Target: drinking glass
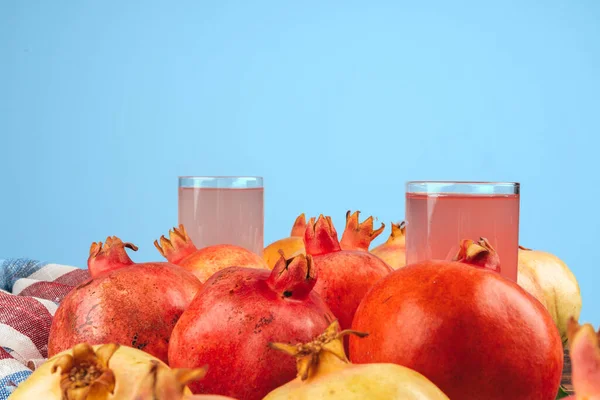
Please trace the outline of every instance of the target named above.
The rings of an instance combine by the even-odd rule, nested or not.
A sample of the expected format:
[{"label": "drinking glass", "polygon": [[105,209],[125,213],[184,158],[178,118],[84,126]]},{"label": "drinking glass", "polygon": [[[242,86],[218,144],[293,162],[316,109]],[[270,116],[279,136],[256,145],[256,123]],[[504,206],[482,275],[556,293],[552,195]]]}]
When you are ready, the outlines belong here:
[{"label": "drinking glass", "polygon": [[179,178],[179,223],[184,225],[185,229],[197,248],[221,244],[230,244],[240,246],[258,254],[263,255],[264,199],[263,177],[257,177],[226,176],[216,177],[184,176]]},{"label": "drinking glass", "polygon": [[439,259],[450,260],[457,254],[461,239],[477,240],[481,237],[485,237],[497,252],[500,259],[501,272],[503,276],[516,282],[517,278],[520,195],[520,184],[515,182],[449,182],[413,181],[406,184],[406,260],[408,264],[430,259]]}]

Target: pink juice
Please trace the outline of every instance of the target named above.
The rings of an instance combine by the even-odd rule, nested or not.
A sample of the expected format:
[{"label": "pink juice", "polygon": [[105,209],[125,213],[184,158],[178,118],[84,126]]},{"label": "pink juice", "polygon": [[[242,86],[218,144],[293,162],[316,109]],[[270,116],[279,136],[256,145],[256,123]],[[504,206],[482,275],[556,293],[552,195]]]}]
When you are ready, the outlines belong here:
[{"label": "pink juice", "polygon": [[185,188],[179,187],[179,223],[184,225],[189,236],[198,248],[221,244],[231,244],[240,246],[258,254],[263,255],[263,231],[264,217],[263,196],[264,192],[263,188]]},{"label": "pink juice", "polygon": [[457,254],[461,239],[478,239],[483,236],[488,239],[500,257],[502,276],[517,282],[519,208],[519,195],[515,194],[500,195],[472,194],[433,194],[407,193],[406,214],[407,223],[406,230],[406,244],[407,264],[428,259],[451,259]]}]

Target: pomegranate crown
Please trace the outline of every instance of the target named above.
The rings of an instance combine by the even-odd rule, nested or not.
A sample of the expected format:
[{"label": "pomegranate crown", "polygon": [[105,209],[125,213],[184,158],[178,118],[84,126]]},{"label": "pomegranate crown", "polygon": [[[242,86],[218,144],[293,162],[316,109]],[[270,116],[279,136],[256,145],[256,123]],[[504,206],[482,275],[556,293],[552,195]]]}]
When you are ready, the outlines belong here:
[{"label": "pomegranate crown", "polygon": [[302,213],[296,219],[292,228],[290,236],[295,237],[302,237],[304,234],[307,226],[306,221],[305,215],[306,214]]},{"label": "pomegranate crown", "polygon": [[498,255],[487,239],[482,237],[477,242],[469,239],[462,239],[459,250],[453,261],[460,262],[485,269],[489,269],[497,272],[501,272],[500,260]]},{"label": "pomegranate crown", "polygon": [[596,332],[591,324],[580,325],[573,317],[570,317],[567,330],[568,343],[572,367],[572,381],[576,394],[583,399],[595,399],[600,393],[600,329]]},{"label": "pomegranate crown", "polygon": [[128,248],[137,252],[138,247],[131,243],[124,242],[119,238],[115,236],[108,236],[104,244],[101,242],[93,242],[90,248],[88,263],[88,267],[90,274],[93,278],[103,273],[131,265],[133,264],[133,262],[125,250]]},{"label": "pomegranate crown", "polygon": [[405,244],[406,232],[406,225],[405,221],[401,221],[400,223],[392,223],[391,226],[391,233],[388,239],[387,240],[388,243],[394,242],[398,242],[400,244]]},{"label": "pomegranate crown", "polygon": [[317,280],[317,271],[313,263],[312,256],[300,254],[286,260],[283,250],[279,250],[280,258],[273,269],[267,281],[272,290],[280,294],[282,298],[297,299],[302,299],[307,297],[312,290]]},{"label": "pomegranate crown", "polygon": [[[115,236],[108,236],[104,244],[101,242],[93,242],[90,248],[89,257],[94,257],[109,256],[112,254],[121,254],[123,249],[128,248],[137,251],[138,247],[133,244],[128,242],[124,242],[119,238]],[[125,256],[128,253],[124,252]]]},{"label": "pomegranate crown", "polygon": [[[576,341],[576,336],[594,333],[590,335],[592,338],[592,342],[598,349],[600,352],[600,327],[596,334],[592,325],[588,324],[580,325],[574,317],[570,317],[568,324],[567,331],[567,335],[570,345]],[[592,337],[595,336],[595,339]]]},{"label": "pomegranate crown", "polygon": [[169,231],[169,240],[163,234],[159,240],[155,240],[154,244],[160,254],[173,264],[177,264],[191,254],[192,254],[198,250],[189,237],[185,229],[183,224],[179,224],[179,228],[175,227]]},{"label": "pomegranate crown", "polygon": [[359,250],[368,251],[371,242],[383,232],[385,228],[385,224],[381,223],[381,227],[374,231],[374,219],[371,215],[361,223],[359,220],[360,211],[356,211],[352,214],[351,211],[347,211],[346,216],[346,226],[341,238],[340,245],[343,250]]},{"label": "pomegranate crown", "polygon": [[74,346],[72,350],[72,354],[65,354],[59,357],[54,363],[51,369],[51,373],[56,373],[60,369],[61,378],[60,381],[60,388],[63,394],[63,399],[85,399],[89,398],[100,399],[105,399],[114,393],[116,383],[114,373],[109,367],[109,361],[113,355],[120,347],[118,344],[107,344],[100,346],[95,352],[92,346],[87,343],[81,343]]},{"label": "pomegranate crown", "polygon": [[303,381],[312,376],[318,366],[320,356],[324,353],[330,353],[345,363],[349,363],[345,353],[342,338],[347,335],[352,334],[362,338],[368,336],[368,333],[351,330],[346,330],[340,331],[339,321],[335,320],[329,326],[326,330],[312,341],[307,343],[299,343],[295,345],[291,345],[286,343],[269,343],[270,348],[281,351],[297,358],[297,375]]},{"label": "pomegranate crown", "polygon": [[141,381],[135,396],[135,400],[149,400],[158,399],[181,400],[187,398],[185,394],[186,385],[192,382],[200,380],[204,378],[207,372],[207,367],[188,369],[171,369],[155,360],[150,360],[150,369],[147,375]]},{"label": "pomegranate crown", "polygon": [[337,233],[330,217],[321,214],[315,223],[314,216],[310,219],[305,231],[304,237],[304,241],[306,253],[315,256],[342,250],[339,243]]}]

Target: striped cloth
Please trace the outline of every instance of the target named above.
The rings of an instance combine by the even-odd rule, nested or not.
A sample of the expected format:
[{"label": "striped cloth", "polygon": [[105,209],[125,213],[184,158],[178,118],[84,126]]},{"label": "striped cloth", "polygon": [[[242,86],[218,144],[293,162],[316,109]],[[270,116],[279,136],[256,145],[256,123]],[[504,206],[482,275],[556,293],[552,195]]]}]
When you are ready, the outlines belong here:
[{"label": "striped cloth", "polygon": [[60,302],[72,288],[89,278],[88,270],[22,258],[0,260],[0,400],[6,400],[17,385],[28,377],[35,368],[45,361],[48,355],[48,337],[52,318]]}]

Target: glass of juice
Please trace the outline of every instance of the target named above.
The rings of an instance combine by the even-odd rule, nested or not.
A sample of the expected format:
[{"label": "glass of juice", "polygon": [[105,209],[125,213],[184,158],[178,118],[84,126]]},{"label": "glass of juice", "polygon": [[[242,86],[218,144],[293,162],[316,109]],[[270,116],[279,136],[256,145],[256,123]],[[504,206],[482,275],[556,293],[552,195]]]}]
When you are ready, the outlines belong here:
[{"label": "glass of juice", "polygon": [[517,276],[520,194],[520,184],[513,182],[443,182],[413,181],[406,184],[406,260],[408,264],[430,259],[439,259],[450,260],[457,254],[461,239],[477,240],[481,237],[486,237],[499,255],[501,267],[501,275],[516,282]]},{"label": "glass of juice", "polygon": [[221,244],[230,244],[239,246],[261,255],[263,254],[264,199],[263,177],[213,177],[185,176],[179,178],[179,203],[178,207],[179,223],[184,225],[185,229],[197,248]]}]

